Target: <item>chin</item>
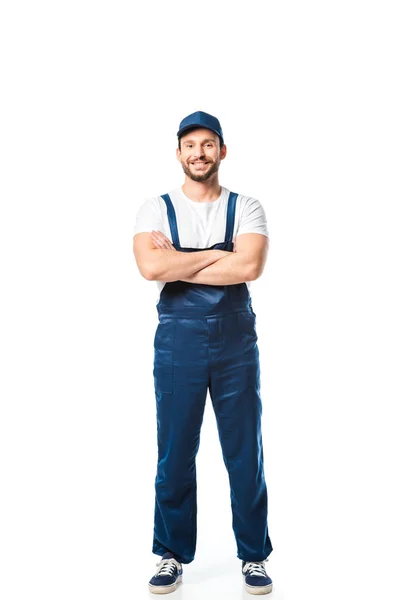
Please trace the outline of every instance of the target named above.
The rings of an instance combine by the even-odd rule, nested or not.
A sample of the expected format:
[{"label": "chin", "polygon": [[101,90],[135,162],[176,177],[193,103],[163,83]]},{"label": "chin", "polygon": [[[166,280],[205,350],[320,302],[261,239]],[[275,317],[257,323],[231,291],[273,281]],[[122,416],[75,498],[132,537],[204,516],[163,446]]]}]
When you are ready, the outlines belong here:
[{"label": "chin", "polygon": [[202,182],[207,181],[210,177],[210,175],[206,174],[202,176],[196,176],[192,174],[190,174],[190,178],[194,181],[198,182]]}]

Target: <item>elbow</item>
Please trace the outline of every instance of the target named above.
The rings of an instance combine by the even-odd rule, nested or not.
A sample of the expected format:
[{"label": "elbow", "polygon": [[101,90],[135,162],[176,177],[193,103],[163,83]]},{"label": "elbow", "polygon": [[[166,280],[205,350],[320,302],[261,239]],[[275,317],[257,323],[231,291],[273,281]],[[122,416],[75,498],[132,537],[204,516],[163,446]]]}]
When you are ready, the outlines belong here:
[{"label": "elbow", "polygon": [[159,265],[156,259],[156,252],[151,251],[144,245],[142,240],[138,245],[135,252],[135,243],[133,246],[133,252],[138,270],[143,278],[150,281],[156,280],[158,277],[158,273],[155,272]]},{"label": "elbow", "polygon": [[146,280],[151,281],[155,280],[156,278],[154,271],[151,269],[149,265],[141,264],[138,267],[140,273]]},{"label": "elbow", "polygon": [[142,271],[141,273],[144,278],[149,281],[152,281],[154,279],[151,273],[150,273],[146,271]]},{"label": "elbow", "polygon": [[156,274],[152,270],[148,268],[144,268],[142,272],[143,277],[147,280],[149,281],[153,281],[157,279],[157,278]]},{"label": "elbow", "polygon": [[164,276],[164,272],[160,272],[161,265],[150,264],[144,265],[143,264],[141,272],[143,276],[146,280],[152,281],[159,280],[165,280],[161,278],[165,277]]},{"label": "elbow", "polygon": [[250,281],[254,281],[258,279],[261,275],[263,270],[259,265],[251,265],[248,270],[247,279],[245,280]]}]

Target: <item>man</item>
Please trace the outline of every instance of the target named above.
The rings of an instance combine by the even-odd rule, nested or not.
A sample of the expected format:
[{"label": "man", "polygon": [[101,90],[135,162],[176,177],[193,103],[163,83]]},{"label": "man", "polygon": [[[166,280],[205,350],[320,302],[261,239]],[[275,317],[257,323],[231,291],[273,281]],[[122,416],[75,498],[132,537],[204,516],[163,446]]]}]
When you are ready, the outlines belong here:
[{"label": "man", "polygon": [[263,566],[272,550],[267,523],[267,493],[264,472],[261,426],[260,370],[255,319],[249,292],[250,283],[261,275],[266,261],[269,241],[264,211],[258,200],[231,192],[219,184],[218,169],[227,152],[219,120],[210,114],[198,111],[183,119],[179,125],[177,156],[185,175],[184,184],[168,194],[146,200],[138,210],[134,238],[134,254],[140,272],[146,279],[156,281],[160,292],[157,308],[159,319],[154,341],[154,377],[157,417],[158,461],[155,485],[155,502],[153,552],[162,557],[148,586],[152,593],[170,593],[182,579],[182,565],[194,561],[197,530],[196,470],[195,460],[198,449],[207,391],[213,404],[224,461],[229,475],[234,532],[246,590],[254,594],[266,594],[272,590],[272,583]]}]

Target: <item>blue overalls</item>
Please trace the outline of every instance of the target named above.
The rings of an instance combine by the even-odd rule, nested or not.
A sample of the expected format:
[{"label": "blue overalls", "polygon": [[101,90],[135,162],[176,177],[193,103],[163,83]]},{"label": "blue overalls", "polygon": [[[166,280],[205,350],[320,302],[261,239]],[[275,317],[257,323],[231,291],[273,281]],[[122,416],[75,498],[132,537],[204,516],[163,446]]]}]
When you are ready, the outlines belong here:
[{"label": "blue overalls", "polygon": [[[201,428],[208,388],[215,413],[224,462],[228,471],[231,493],[232,524],[237,546],[237,557],[246,561],[263,561],[273,550],[268,532],[267,517],[268,502],[264,471],[261,425],[262,405],[260,395],[260,370],[255,318],[246,282],[233,285],[209,285],[175,281],[166,283],[162,289],[157,307],[159,318],[154,340],[154,379],[157,421],[158,460],[155,484],[155,502],[153,552],[159,556],[169,551],[174,553],[183,564],[194,560],[197,533],[196,456],[199,446]],[[233,251],[233,233],[237,195],[231,192],[229,196],[225,240],[208,248]],[[206,249],[182,248],[179,241],[175,211],[169,195],[165,194],[163,198],[166,204],[173,245],[178,251],[191,252]]]}]

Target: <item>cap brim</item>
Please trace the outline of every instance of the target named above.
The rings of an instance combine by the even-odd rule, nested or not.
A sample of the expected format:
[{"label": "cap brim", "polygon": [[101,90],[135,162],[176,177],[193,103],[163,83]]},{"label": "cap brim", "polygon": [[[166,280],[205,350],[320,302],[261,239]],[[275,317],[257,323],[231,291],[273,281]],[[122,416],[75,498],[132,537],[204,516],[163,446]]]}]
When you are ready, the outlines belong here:
[{"label": "cap brim", "polygon": [[[177,132],[177,137],[179,138],[180,137],[187,131],[201,128],[202,129],[207,129],[214,132],[214,133],[218,135],[218,137],[221,137],[219,132],[214,129],[210,127],[208,127],[202,124],[198,124],[200,125],[192,125],[184,127]],[[223,138],[221,138],[222,140],[223,142]]]}]

